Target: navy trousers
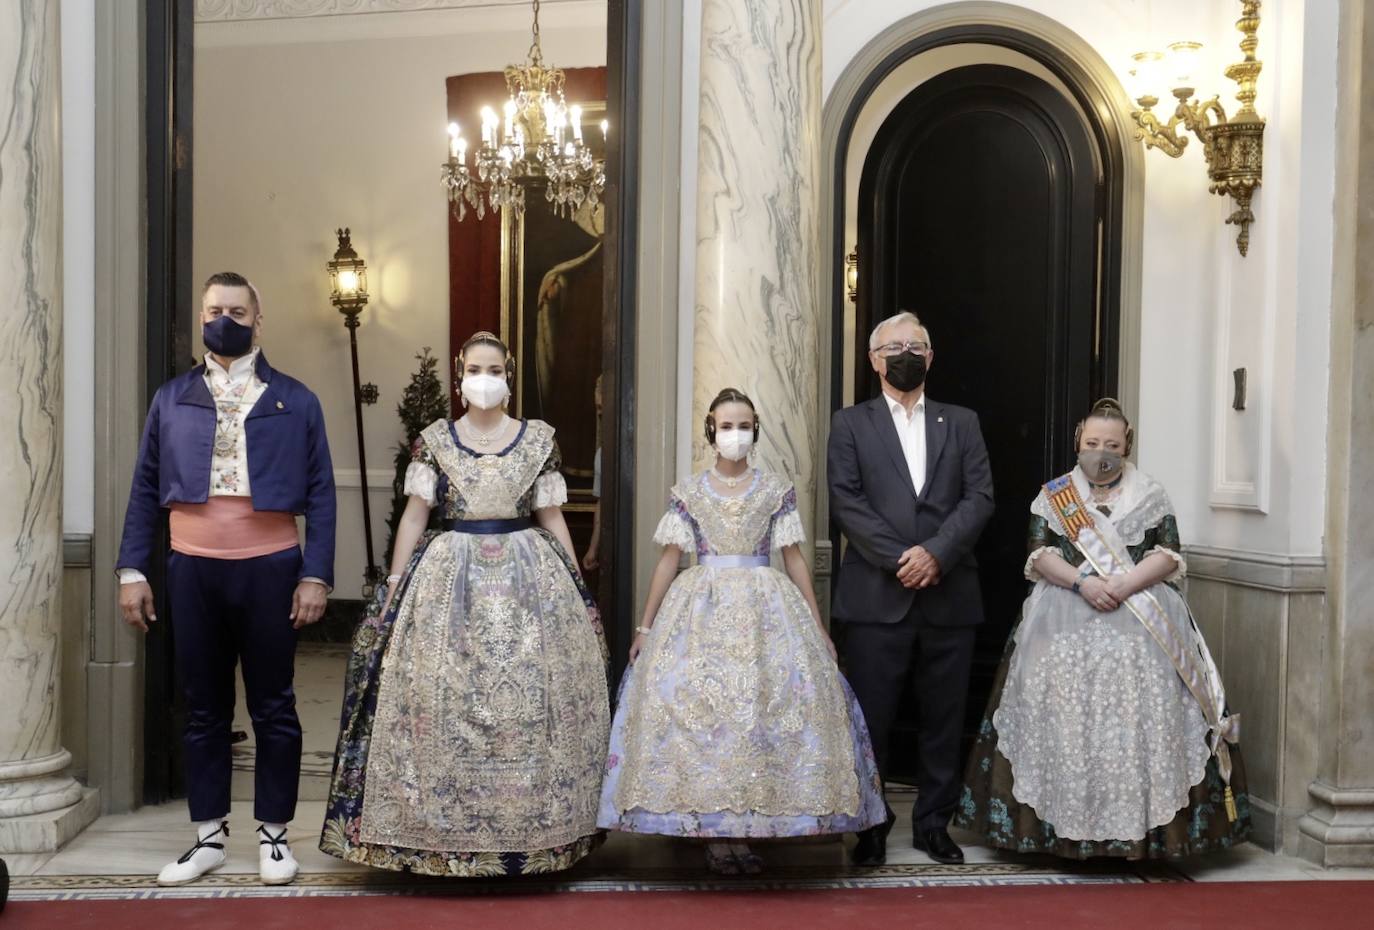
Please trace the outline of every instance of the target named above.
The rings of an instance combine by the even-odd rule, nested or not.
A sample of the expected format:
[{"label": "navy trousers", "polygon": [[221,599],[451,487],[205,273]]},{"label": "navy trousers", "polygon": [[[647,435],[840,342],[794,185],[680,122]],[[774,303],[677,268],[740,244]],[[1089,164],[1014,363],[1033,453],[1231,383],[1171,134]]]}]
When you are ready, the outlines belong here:
[{"label": "navy trousers", "polygon": [[947,827],[962,789],[963,760],[959,752],[967,692],[977,627],[933,627],[926,623],[915,603],[906,617],[896,623],[847,623],[844,639],[848,678],[866,720],[880,773],[885,777],[889,773],[891,732],[900,710],[900,701],[909,681],[914,683],[919,705],[916,776],[918,795],[913,810],[913,826],[918,830]]},{"label": "navy trousers", "polygon": [[241,661],[247,706],[256,738],[255,817],[262,822],[285,823],[293,818],[297,801],[302,741],[293,688],[294,659],[297,637],[289,613],[303,562],[299,548],[250,559],[226,560],[170,553],[168,564],[168,583],[177,665],[186,698],[187,716],[184,738],[187,793],[192,821],[224,818],[230,811],[231,751],[230,737],[235,707],[235,668]]}]

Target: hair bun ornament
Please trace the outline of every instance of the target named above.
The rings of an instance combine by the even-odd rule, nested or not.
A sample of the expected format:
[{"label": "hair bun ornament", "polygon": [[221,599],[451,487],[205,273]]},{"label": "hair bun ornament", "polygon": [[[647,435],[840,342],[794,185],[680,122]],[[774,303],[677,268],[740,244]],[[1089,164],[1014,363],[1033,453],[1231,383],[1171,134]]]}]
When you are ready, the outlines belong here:
[{"label": "hair bun ornament", "polygon": [[1098,400],[1092,407],[1092,412],[1096,413],[1100,411],[1113,411],[1124,415],[1124,409],[1121,404],[1117,399],[1109,397],[1105,397]]}]

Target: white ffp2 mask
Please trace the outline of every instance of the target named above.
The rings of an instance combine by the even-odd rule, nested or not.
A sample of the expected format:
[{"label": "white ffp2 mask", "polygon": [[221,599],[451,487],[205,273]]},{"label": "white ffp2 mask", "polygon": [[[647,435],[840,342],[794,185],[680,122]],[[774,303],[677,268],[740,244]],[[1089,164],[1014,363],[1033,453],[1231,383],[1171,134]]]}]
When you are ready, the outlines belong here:
[{"label": "white ffp2 mask", "polygon": [[488,374],[479,374],[464,377],[461,383],[461,395],[473,406],[479,409],[491,409],[500,405],[508,397],[509,389],[506,379]]},{"label": "white ffp2 mask", "polygon": [[731,461],[739,461],[747,457],[753,445],[754,439],[752,428],[744,429],[721,430],[716,433],[716,447],[721,456]]}]

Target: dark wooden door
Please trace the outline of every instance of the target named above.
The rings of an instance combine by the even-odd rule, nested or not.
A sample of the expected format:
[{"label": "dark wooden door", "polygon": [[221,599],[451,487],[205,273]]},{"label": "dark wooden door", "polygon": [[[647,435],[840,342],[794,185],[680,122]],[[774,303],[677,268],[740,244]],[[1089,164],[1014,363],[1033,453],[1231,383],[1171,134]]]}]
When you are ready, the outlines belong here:
[{"label": "dark wooden door", "polygon": [[[989,451],[996,492],[996,512],[977,549],[988,621],[980,631],[969,698],[966,733],[972,733],[984,710],[993,675],[1027,589],[1023,576],[1028,505],[1042,482],[1071,466],[1072,427],[1096,396],[1115,388],[1115,349],[1104,344],[1102,313],[1111,311],[1098,271],[1102,206],[1095,145],[1075,107],[1048,83],[1022,70],[983,64],[952,70],[918,87],[890,114],[871,147],[860,182],[858,243],[860,266],[855,400],[873,397],[880,389],[866,357],[868,333],[876,322],[902,309],[914,311],[930,329],[934,358],[927,386],[930,397],[977,411]],[[894,739],[892,772],[913,772],[914,739]],[[914,730],[914,697],[903,701],[902,729]]]}]

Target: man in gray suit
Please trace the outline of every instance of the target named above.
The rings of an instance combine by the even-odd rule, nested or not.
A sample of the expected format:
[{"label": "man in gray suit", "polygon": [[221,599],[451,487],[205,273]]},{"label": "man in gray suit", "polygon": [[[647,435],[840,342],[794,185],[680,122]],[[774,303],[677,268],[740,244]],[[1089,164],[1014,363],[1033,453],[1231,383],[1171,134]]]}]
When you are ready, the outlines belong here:
[{"label": "man in gray suit", "polygon": [[[906,683],[913,680],[919,703],[917,798],[913,813],[914,845],[941,863],[963,862],[963,855],[946,830],[960,790],[960,738],[976,628],[984,619],[974,547],[994,508],[991,472],[978,418],[971,410],[926,399],[923,385],[933,358],[929,333],[914,314],[903,312],[880,323],[869,338],[869,361],[883,382],[880,397],[835,412],[827,454],[831,515],[848,540],[838,576],[832,615],[846,624],[844,641],[848,676],[866,718],[880,771],[886,773],[892,727]],[[852,857],[857,865],[882,865],[893,818],[890,811],[887,824],[861,833]]]}]

